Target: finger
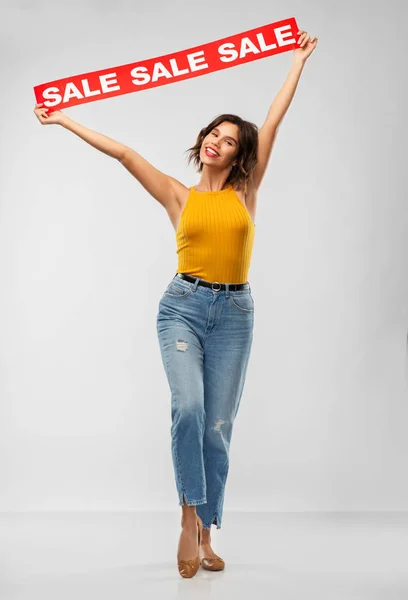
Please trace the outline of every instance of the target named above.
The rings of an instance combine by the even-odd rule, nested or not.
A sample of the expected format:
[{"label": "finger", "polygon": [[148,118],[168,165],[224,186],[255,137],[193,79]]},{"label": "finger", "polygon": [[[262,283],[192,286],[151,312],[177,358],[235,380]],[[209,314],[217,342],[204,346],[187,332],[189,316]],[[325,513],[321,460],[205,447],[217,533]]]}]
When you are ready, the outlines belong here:
[{"label": "finger", "polygon": [[298,41],[298,42],[301,46],[305,38],[305,35],[307,38],[307,34],[305,33],[303,33],[300,37]]},{"label": "finger", "polygon": [[308,41],[309,37],[307,34],[303,41],[301,45],[302,47],[306,45]]}]

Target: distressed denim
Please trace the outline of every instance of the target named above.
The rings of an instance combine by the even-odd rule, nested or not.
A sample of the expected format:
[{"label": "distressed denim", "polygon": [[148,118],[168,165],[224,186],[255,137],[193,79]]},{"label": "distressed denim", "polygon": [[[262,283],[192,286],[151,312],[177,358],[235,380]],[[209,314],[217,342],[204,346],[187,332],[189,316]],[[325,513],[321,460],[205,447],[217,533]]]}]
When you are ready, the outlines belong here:
[{"label": "distressed denim", "polygon": [[179,505],[183,506],[183,495],[188,505],[195,505],[204,527],[208,529],[214,524],[221,529],[225,487],[229,468],[229,454],[233,424],[239,407],[244,385],[253,337],[254,315],[254,302],[248,281],[243,290],[233,291],[228,289],[218,291],[208,287],[198,285],[199,277],[193,282],[185,281],[176,274],[168,285],[160,301],[157,317],[157,331],[162,359],[171,394],[171,448]]}]

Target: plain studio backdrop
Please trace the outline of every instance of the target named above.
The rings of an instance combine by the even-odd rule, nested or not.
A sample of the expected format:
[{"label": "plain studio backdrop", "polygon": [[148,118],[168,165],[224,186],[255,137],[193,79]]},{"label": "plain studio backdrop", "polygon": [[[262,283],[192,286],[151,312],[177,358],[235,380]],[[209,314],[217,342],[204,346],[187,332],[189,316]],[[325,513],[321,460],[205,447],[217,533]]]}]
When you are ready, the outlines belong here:
[{"label": "plain studio backdrop", "polygon": [[[408,510],[407,437],[408,217],[406,190],[406,34],[402,27],[408,13],[404,2],[250,2],[132,2],[12,3],[4,8],[1,30],[2,59],[0,204],[0,511],[67,511],[179,510],[171,457],[170,434],[170,392],[160,356],[155,326],[160,297],[177,268],[175,233],[166,212],[120,164],[58,125],[41,126],[34,114],[33,85],[176,52],[293,16],[301,28],[320,38],[317,49],[307,61],[293,101],[281,125],[258,200],[255,243],[249,277],[255,302],[254,340],[243,397],[234,427],[225,500],[225,525],[230,511],[399,511]],[[85,104],[65,111],[72,119],[135,149],[157,168],[190,186],[200,181],[192,165],[188,167],[184,151],[194,144],[199,130],[220,113],[233,112],[261,127],[270,105],[288,75],[293,53],[289,52],[158,88]]]}]

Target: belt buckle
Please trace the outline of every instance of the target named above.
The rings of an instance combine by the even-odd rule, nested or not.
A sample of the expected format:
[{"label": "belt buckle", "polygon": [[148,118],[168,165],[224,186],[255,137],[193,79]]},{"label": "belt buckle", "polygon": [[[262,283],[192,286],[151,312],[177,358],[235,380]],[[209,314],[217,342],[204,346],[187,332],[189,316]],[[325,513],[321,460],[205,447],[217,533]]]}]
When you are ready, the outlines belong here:
[{"label": "belt buckle", "polygon": [[[211,287],[213,291],[217,291],[221,290],[221,283],[216,281],[217,282],[213,282],[211,286]],[[220,287],[217,289],[216,290],[213,286],[215,285],[213,284],[218,284]]]}]

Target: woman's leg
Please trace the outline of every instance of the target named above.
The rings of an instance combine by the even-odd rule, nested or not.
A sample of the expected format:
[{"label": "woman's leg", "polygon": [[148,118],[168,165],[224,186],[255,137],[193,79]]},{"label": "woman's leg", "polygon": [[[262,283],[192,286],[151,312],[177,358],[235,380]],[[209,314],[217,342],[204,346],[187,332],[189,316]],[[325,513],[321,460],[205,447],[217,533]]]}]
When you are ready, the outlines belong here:
[{"label": "woman's leg", "polygon": [[194,293],[197,287],[174,278],[167,288],[160,302],[157,318],[157,329],[162,359],[171,392],[171,443],[174,469],[179,501],[182,507],[181,532],[178,545],[177,555],[179,572],[184,577],[194,576],[199,565],[198,530],[199,526],[195,506],[206,502],[206,487],[203,454],[203,437],[205,422],[203,370],[203,349],[198,333],[205,324],[205,296]]},{"label": "woman's leg", "polygon": [[212,523],[221,528],[225,488],[229,467],[229,452],[234,420],[237,413],[243,391],[253,338],[254,312],[254,302],[249,289],[244,291],[224,293],[222,312],[214,327],[205,340],[204,349],[204,405],[206,416],[203,447],[207,503],[197,507],[197,513],[203,521],[203,527],[209,530]]},{"label": "woman's leg", "polygon": [[[203,438],[205,422],[203,369],[203,349],[200,341],[189,323],[189,294],[187,285],[176,283],[177,289],[187,289],[187,294],[177,295],[176,289],[170,288],[171,295],[164,295],[160,304],[157,320],[157,331],[162,359],[171,392],[171,447],[176,484],[180,506],[193,506],[207,503],[205,473],[203,457]],[[183,516],[193,512],[183,508]]]}]

